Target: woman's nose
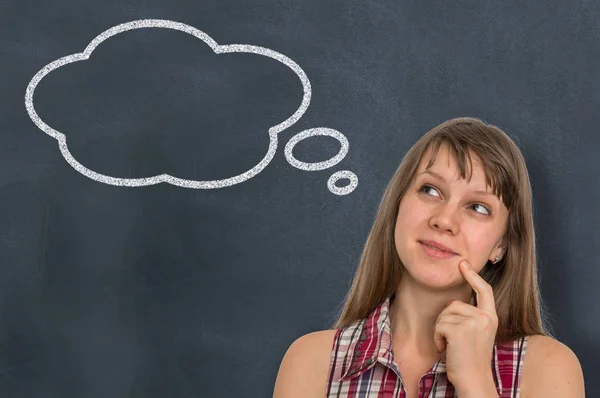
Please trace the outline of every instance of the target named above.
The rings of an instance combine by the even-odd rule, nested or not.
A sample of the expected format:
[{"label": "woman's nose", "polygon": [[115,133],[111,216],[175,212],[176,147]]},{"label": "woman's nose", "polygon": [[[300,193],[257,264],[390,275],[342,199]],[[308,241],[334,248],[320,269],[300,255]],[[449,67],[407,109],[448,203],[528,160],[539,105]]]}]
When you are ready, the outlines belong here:
[{"label": "woman's nose", "polygon": [[433,228],[440,229],[444,231],[449,230],[452,232],[456,232],[457,227],[456,214],[456,210],[450,205],[444,205],[439,207],[431,218],[430,224]]}]

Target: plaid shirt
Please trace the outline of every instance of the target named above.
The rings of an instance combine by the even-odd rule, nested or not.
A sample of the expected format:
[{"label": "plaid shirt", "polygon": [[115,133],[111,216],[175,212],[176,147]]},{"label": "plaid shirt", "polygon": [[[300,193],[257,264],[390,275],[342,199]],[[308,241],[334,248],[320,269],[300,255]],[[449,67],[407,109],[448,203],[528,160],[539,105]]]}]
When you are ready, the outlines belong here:
[{"label": "plaid shirt", "polygon": [[[339,328],[336,332],[333,345],[327,389],[327,397],[346,398],[406,398],[406,390],[392,353],[389,314],[390,297],[381,304],[365,319],[357,321],[345,328]],[[520,393],[520,383],[522,372],[522,364],[526,350],[528,335],[512,342],[494,345],[491,367],[499,398],[518,398]],[[446,373],[445,351],[439,360],[420,378],[418,398],[445,398],[456,397],[453,385],[448,381]]]}]

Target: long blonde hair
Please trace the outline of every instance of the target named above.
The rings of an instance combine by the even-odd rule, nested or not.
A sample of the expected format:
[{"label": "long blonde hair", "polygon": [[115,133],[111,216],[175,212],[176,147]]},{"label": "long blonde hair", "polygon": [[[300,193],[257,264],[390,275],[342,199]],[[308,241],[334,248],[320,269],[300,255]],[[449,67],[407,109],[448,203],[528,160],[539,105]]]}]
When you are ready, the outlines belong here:
[{"label": "long blonde hair", "polygon": [[528,335],[538,334],[552,336],[550,328],[546,323],[547,311],[543,308],[537,276],[535,236],[533,219],[531,186],[524,158],[515,142],[502,129],[475,118],[462,117],[449,120],[435,127],[418,140],[407,153],[392,178],[381,200],[375,220],[364,247],[358,268],[337,319],[331,328],[342,328],[367,317],[371,311],[394,293],[400,283],[404,267],[397,253],[394,242],[394,231],[400,202],[411,183],[424,155],[430,148],[432,152],[427,168],[433,164],[441,144],[447,144],[452,155],[458,164],[462,179],[466,177],[466,159],[472,166],[471,152],[478,157],[485,172],[486,184],[494,188],[494,194],[502,200],[509,212],[505,237],[507,249],[501,260],[495,264],[488,262],[480,274],[493,288],[499,322],[496,335],[496,343],[509,341]]}]

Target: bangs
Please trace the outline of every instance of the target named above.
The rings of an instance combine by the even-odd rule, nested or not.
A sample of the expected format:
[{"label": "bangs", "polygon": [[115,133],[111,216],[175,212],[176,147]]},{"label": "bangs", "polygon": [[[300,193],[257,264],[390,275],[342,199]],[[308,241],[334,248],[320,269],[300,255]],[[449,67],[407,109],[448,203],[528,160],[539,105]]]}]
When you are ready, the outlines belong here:
[{"label": "bangs", "polygon": [[510,209],[515,200],[516,188],[511,182],[507,172],[495,158],[498,158],[492,152],[477,148],[461,140],[452,139],[451,136],[438,137],[432,139],[426,146],[421,157],[424,157],[426,153],[431,152],[428,163],[425,168],[427,169],[431,167],[435,161],[440,148],[444,143],[449,148],[449,152],[457,164],[460,172],[460,177],[470,183],[472,176],[473,164],[472,155],[480,162],[484,172],[485,177],[486,187],[491,187],[492,191],[496,197],[503,202],[507,209]]}]

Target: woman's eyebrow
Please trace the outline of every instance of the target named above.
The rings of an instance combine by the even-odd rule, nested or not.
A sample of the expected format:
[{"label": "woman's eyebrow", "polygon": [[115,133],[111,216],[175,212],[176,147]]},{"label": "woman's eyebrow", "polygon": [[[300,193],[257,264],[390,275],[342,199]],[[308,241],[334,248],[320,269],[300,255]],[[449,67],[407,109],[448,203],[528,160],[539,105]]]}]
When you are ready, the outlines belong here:
[{"label": "woman's eyebrow", "polygon": [[[429,174],[445,183],[446,183],[446,180],[439,174],[433,171],[429,170],[426,170],[419,174],[420,175],[425,174],[425,173]],[[496,196],[491,192],[490,192],[479,190],[474,190],[473,193],[485,196]]]}]

